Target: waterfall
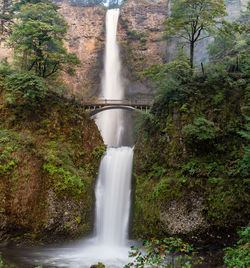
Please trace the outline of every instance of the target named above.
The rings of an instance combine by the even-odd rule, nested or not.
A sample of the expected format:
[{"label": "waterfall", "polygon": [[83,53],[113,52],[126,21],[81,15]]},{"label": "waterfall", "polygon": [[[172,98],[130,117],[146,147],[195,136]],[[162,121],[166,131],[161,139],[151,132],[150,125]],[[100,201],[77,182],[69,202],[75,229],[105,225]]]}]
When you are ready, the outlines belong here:
[{"label": "waterfall", "polygon": [[[122,139],[124,132],[124,123],[123,119],[124,115],[122,110],[113,110],[100,113],[96,121],[103,137],[104,141],[108,146],[107,152],[102,161],[100,167],[98,181],[96,188],[96,233],[97,237],[102,244],[112,245],[117,247],[126,245],[129,217],[130,199],[131,177],[133,154],[133,149],[129,147],[119,147],[122,143]],[[119,15],[119,9],[109,9],[106,15],[106,42],[105,53],[104,76],[102,80],[102,88],[101,97],[105,99],[122,100],[124,96],[124,90],[122,85],[121,70],[121,66],[119,54],[119,48],[116,40],[117,36],[117,26]],[[119,148],[111,148],[112,145]]]},{"label": "waterfall", "polygon": [[[101,132],[104,142],[107,146],[107,150],[101,162],[95,191],[96,201],[95,234],[93,238],[85,241],[85,244],[80,250],[81,259],[84,265],[96,263],[99,261],[103,263],[108,267],[120,267],[129,262],[128,253],[129,249],[128,245],[128,230],[130,203],[131,179],[133,156],[133,148],[124,146],[122,144],[124,133],[124,110],[113,110],[100,112],[95,120]],[[124,96],[121,73],[121,64],[119,54],[119,47],[116,40],[117,36],[117,27],[119,15],[119,9],[108,9],[106,16],[106,41],[104,63],[104,73],[102,81],[102,89],[100,99],[122,100]],[[79,253],[74,252],[75,256],[78,257]],[[72,260],[72,253],[70,253],[71,258]]]},{"label": "waterfall", "polygon": [[[123,146],[124,128],[124,110],[114,110],[104,111],[98,114],[96,121],[103,137],[104,141],[107,146],[107,150],[101,161],[95,192],[96,198],[95,232],[93,237],[79,241],[72,245],[59,248],[52,248],[41,251],[31,253],[32,255],[28,258],[28,262],[46,267],[88,268],[92,265],[100,262],[104,263],[106,268],[122,267],[130,261],[128,255],[129,249],[128,242],[128,230],[130,203],[131,179],[133,156],[133,148],[129,147]],[[116,39],[117,26],[119,15],[119,9],[112,9],[107,11],[106,18],[106,43],[105,54],[104,75],[102,81],[102,90],[100,98],[122,100],[124,96],[121,74],[121,66],[119,54],[119,48]]]},{"label": "waterfall", "polygon": [[132,165],[133,153],[132,149],[128,147],[121,147],[119,148],[109,148],[101,163],[98,181],[96,189],[96,220],[97,236],[102,244],[117,246],[122,246],[126,245],[126,242],[128,227],[130,200],[130,181]]},{"label": "waterfall", "polygon": [[[84,240],[83,244],[77,245],[73,250],[68,248],[59,255],[56,259],[61,262],[64,258],[67,262],[67,267],[74,268],[88,267],[101,261],[107,268],[112,267],[122,267],[130,261],[128,254],[129,250],[128,241],[128,230],[130,203],[131,179],[133,156],[133,148],[129,147],[123,146],[122,142],[124,133],[124,111],[113,109],[99,113],[97,118],[95,119],[107,147],[107,151],[103,157],[100,165],[95,192],[96,201],[95,233],[92,238]],[[104,75],[102,81],[102,89],[100,98],[122,100],[124,96],[121,73],[121,66],[119,54],[119,47],[116,40],[117,33],[117,26],[119,15],[119,9],[108,9],[106,16],[106,39],[104,71]]]},{"label": "waterfall", "polygon": [[[106,41],[104,63],[104,75],[102,79],[102,87],[101,98],[111,100],[122,100],[124,96],[124,92],[122,84],[121,73],[121,64],[119,54],[119,48],[116,40],[117,36],[117,27],[119,15],[119,9],[109,9],[106,14]],[[121,110],[111,110],[100,113],[97,117],[96,122],[100,130],[105,143],[109,146],[114,146],[116,147],[122,144],[122,138],[124,134],[124,127],[123,120],[124,112]]]}]

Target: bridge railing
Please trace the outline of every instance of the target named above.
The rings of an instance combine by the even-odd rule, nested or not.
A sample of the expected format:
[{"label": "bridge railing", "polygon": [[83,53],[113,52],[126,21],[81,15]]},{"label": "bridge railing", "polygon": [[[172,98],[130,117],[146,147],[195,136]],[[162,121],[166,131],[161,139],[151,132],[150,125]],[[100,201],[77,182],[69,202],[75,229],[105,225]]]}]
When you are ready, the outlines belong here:
[{"label": "bridge railing", "polygon": [[152,100],[135,100],[137,99],[131,100],[117,100],[104,99],[100,100],[89,101],[87,100],[83,101],[83,104],[86,105],[120,105],[137,106],[135,105],[142,106],[151,106],[152,104]]}]

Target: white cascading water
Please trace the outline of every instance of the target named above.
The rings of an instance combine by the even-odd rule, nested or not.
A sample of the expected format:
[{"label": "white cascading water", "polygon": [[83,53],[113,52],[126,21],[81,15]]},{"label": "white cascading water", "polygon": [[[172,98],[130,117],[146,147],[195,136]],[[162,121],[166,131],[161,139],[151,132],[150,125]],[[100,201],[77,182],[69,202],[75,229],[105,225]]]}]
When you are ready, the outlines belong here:
[{"label": "white cascading water", "polygon": [[[119,9],[108,9],[106,16],[106,43],[105,52],[104,71],[104,75],[102,79],[102,87],[101,98],[109,100],[122,100],[124,97],[124,90],[122,85],[121,72],[121,66],[119,54],[119,48],[116,40],[117,36],[117,26],[119,15]],[[109,110],[99,114],[97,117],[96,122],[100,130],[105,143],[109,146],[120,146],[124,130],[123,115],[123,110]]]},{"label": "white cascading water", "polygon": [[[129,248],[127,244],[128,240],[128,233],[130,202],[131,179],[133,156],[133,148],[122,146],[122,140],[124,129],[124,111],[113,109],[97,114],[96,122],[100,130],[105,143],[108,147],[100,165],[95,193],[96,200],[95,236],[91,239],[85,240],[84,244],[81,249],[78,245],[77,251],[64,254],[64,258],[74,258],[74,263],[78,262],[80,266],[69,266],[72,267],[87,267],[100,261],[108,267],[122,267],[129,262],[128,254]],[[108,9],[106,16],[106,41],[105,54],[104,75],[102,81],[102,90],[100,98],[110,100],[122,100],[124,96],[121,74],[121,66],[119,54],[119,48],[116,40],[117,36],[117,27],[119,15],[119,9]]]},{"label": "white cascading water", "polygon": [[130,200],[130,180],[132,167],[133,151],[130,147],[121,147],[119,148],[108,148],[107,152],[102,161],[100,168],[100,173],[96,189],[96,205],[97,217],[96,221],[97,235],[100,243],[118,247],[126,245],[128,227]]},{"label": "white cascading water", "polygon": [[[121,146],[124,127],[123,117],[124,115],[122,110],[111,110],[100,113],[97,119],[97,123],[103,137],[104,141],[108,146],[107,152],[102,161],[100,167],[98,181],[96,189],[96,227],[97,237],[101,243],[118,247],[125,246],[127,237],[129,216],[130,201],[131,175],[133,155],[133,149],[129,147],[110,148],[110,146]],[[116,40],[117,34],[117,26],[119,15],[119,9],[109,9],[106,15],[106,40],[104,76],[102,82],[102,98],[112,100],[122,100],[124,96],[124,92],[121,77],[121,66],[119,54],[119,48]]]}]

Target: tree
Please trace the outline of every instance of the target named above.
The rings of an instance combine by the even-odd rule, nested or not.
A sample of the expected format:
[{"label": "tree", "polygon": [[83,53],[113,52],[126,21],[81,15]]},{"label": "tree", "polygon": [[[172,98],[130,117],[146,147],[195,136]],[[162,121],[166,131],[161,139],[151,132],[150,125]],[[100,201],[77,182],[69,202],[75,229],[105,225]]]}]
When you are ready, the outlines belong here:
[{"label": "tree", "polygon": [[45,1],[34,4],[30,3],[21,6],[20,11],[15,17],[17,19],[13,26],[11,35],[9,39],[9,46],[14,48],[15,58],[16,63],[22,70],[33,71],[39,76],[46,78],[62,70],[72,73],[75,65],[80,63],[78,59],[74,54],[68,53],[63,44],[63,38],[65,37],[67,30],[67,24],[62,15],[57,12],[59,6],[49,1]]},{"label": "tree", "polygon": [[45,2],[49,0],[17,0],[19,1],[13,0],[2,0],[2,9],[0,9],[0,35],[2,35],[5,33],[10,34],[11,30],[11,27],[13,23],[13,20],[15,12],[20,11],[21,6],[22,6],[28,3],[32,3],[34,4],[40,2]]},{"label": "tree", "polygon": [[195,44],[199,41],[203,39],[208,37],[218,23],[218,19],[226,15],[225,8],[224,0],[173,0],[172,4],[171,15],[164,23],[166,25],[164,29],[167,37],[175,36],[185,40],[189,44],[190,52],[190,65],[193,69],[194,56],[194,52]]}]

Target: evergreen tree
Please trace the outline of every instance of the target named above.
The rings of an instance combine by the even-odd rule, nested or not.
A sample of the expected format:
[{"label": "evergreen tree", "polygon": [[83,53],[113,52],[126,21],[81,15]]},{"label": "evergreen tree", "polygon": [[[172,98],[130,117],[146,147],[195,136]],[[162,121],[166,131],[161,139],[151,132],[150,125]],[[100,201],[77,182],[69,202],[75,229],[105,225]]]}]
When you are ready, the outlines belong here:
[{"label": "evergreen tree", "polygon": [[65,37],[67,30],[67,24],[62,15],[57,12],[58,6],[51,2],[45,1],[43,2],[39,2],[35,4],[29,3],[21,6],[20,10],[15,17],[17,19],[12,28],[12,33],[9,39],[9,46],[14,48],[15,58],[16,63],[22,70],[33,71],[39,76],[46,78],[56,73],[60,70],[64,70],[70,73],[74,71],[73,67],[80,62],[75,55],[67,52],[67,51],[63,44],[63,38]]}]

